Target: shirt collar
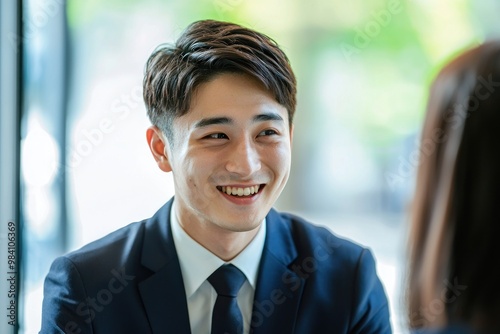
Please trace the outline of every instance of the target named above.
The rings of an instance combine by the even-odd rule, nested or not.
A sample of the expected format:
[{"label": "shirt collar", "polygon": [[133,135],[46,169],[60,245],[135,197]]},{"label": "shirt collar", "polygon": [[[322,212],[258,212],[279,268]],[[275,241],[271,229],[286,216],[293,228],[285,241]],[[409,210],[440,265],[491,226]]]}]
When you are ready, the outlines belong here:
[{"label": "shirt collar", "polygon": [[[216,256],[198,243],[193,239],[183,230],[175,213],[175,199],[170,212],[171,230],[180,265],[187,298],[189,298],[213,272],[226,262]],[[234,265],[243,272],[254,290],[255,290],[260,260],[264,245],[266,233],[266,219],[264,219],[257,233],[253,239],[241,253],[236,257],[228,262]]]}]

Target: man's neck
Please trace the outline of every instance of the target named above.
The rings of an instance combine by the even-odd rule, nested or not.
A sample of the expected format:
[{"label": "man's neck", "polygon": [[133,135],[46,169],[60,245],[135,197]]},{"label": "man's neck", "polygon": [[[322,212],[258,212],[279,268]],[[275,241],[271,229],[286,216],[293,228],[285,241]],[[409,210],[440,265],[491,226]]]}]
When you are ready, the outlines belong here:
[{"label": "man's neck", "polygon": [[210,222],[202,221],[197,217],[192,216],[180,213],[175,207],[176,213],[179,224],[186,233],[194,240],[208,250],[224,261],[229,261],[236,257],[239,253],[245,249],[259,231],[261,224],[257,224],[253,229],[245,231],[233,231],[220,227],[216,224]]}]

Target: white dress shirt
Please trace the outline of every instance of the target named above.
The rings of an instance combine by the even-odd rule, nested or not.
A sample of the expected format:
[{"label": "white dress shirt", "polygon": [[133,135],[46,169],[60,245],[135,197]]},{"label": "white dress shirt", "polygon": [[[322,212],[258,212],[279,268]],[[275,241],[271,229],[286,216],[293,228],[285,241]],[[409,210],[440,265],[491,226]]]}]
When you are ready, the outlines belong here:
[{"label": "white dress shirt", "polygon": [[[183,230],[175,213],[175,199],[170,214],[172,234],[180,265],[187,298],[190,325],[192,334],[205,334],[211,332],[212,312],[217,297],[217,293],[207,279],[217,268],[226,263],[194,240]],[[266,232],[266,220],[264,219],[259,230],[253,239],[239,255],[227,263],[232,263],[245,274],[246,279],[237,296],[237,301],[243,317],[244,327],[243,333],[249,333],[254,295],[255,291],[259,265],[264,245]]]}]

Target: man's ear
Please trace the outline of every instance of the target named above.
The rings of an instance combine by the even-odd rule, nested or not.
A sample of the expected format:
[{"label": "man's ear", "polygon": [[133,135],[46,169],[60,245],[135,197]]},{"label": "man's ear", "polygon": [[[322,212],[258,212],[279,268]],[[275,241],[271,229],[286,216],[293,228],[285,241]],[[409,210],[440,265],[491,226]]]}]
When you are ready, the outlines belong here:
[{"label": "man's ear", "polygon": [[147,130],[146,134],[148,145],[154,158],[156,161],[160,169],[165,172],[169,172],[173,170],[172,169],[166,152],[166,146],[168,145],[167,141],[164,137],[162,132],[159,128],[155,126],[150,126]]}]

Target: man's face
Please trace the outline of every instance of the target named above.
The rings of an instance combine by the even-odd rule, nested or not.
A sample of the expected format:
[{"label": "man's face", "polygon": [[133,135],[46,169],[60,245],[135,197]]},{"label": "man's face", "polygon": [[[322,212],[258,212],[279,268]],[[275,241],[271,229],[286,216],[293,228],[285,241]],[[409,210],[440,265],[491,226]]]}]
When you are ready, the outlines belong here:
[{"label": "man's face", "polygon": [[250,77],[238,74],[222,74],[199,87],[193,96],[190,109],[187,114],[175,119],[173,123],[173,145],[164,145],[167,167],[162,169],[173,173],[177,214],[184,228],[187,232],[197,224],[202,224],[204,229],[219,231],[249,231],[257,227],[270,210],[286,184],[290,172],[291,154],[291,132],[286,108],[279,104],[262,85]]}]

